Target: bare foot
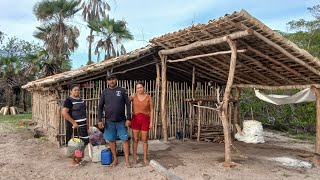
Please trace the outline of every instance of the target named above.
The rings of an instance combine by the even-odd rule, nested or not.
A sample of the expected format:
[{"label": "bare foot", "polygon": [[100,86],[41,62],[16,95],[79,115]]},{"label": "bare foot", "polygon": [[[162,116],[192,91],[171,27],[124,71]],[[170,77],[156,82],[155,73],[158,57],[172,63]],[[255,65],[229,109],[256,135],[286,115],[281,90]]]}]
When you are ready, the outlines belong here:
[{"label": "bare foot", "polygon": [[131,162],[126,162],[125,165],[127,168],[132,168],[131,164],[129,163]]},{"label": "bare foot", "polygon": [[118,161],[116,161],[118,160],[114,161],[108,166],[110,167],[114,167],[118,165]]},{"label": "bare foot", "polygon": [[137,164],[137,160],[135,159],[136,160],[132,160],[131,164],[132,162],[132,165],[136,165]]},{"label": "bare foot", "polygon": [[144,160],[144,165],[147,166],[149,165],[149,161],[148,160]]}]

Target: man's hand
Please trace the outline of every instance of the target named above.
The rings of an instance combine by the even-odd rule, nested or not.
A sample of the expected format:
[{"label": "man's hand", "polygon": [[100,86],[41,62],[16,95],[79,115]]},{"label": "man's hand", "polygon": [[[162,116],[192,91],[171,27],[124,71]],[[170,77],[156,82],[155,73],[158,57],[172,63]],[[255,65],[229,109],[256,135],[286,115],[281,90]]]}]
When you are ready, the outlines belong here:
[{"label": "man's hand", "polygon": [[103,129],[104,127],[104,123],[101,121],[99,121],[98,126],[99,129]]},{"label": "man's hand", "polygon": [[128,129],[129,128],[131,127],[131,121],[130,120],[126,120],[125,125]]}]

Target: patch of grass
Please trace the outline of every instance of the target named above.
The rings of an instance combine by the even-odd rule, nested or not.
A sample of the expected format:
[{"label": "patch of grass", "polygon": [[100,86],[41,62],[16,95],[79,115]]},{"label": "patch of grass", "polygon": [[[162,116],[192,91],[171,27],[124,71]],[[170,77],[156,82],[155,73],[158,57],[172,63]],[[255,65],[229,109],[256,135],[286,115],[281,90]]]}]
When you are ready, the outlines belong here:
[{"label": "patch of grass", "polygon": [[307,141],[310,142],[314,143],[316,139],[315,135],[303,134],[289,134],[289,137],[299,140]]},{"label": "patch of grass", "polygon": [[32,114],[19,114],[17,115],[0,115],[0,123],[3,122],[10,123],[10,122],[14,123],[18,122],[23,119],[32,119]]},{"label": "patch of grass", "polygon": [[19,122],[22,120],[27,119],[32,119],[32,115],[30,114],[20,114],[18,115],[0,115],[0,133],[14,132],[21,129],[25,129],[27,127],[25,126],[19,126]]}]

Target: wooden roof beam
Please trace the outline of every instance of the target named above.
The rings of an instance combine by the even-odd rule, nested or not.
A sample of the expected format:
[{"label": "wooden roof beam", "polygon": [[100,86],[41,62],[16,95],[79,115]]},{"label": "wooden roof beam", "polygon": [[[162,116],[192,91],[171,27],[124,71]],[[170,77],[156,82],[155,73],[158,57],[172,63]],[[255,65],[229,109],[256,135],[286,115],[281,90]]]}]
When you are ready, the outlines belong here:
[{"label": "wooden roof beam", "polygon": [[[200,58],[194,58],[201,62],[214,69],[216,71],[213,71],[217,74],[220,74],[218,75],[225,77],[223,76],[228,76],[228,72],[224,71],[225,70],[221,70],[221,69],[214,66],[208,62],[203,60]],[[250,81],[249,81],[240,77],[236,76],[235,79],[236,79],[243,82],[252,82]],[[186,43],[189,43],[184,39],[180,39]],[[192,62],[194,65],[199,66],[199,64]],[[227,70],[228,71],[229,67],[229,66],[228,64],[226,68]],[[196,50],[197,52],[202,53],[200,50]],[[263,82],[260,81],[258,82],[263,84]],[[249,79],[252,79],[250,78],[246,77]],[[189,54],[188,52],[185,53]]]},{"label": "wooden roof beam", "polygon": [[[262,75],[258,72],[255,70],[251,68],[246,66],[246,65],[239,61],[239,58],[237,61],[237,64],[244,67],[249,70],[254,72],[255,74],[255,75],[265,78],[271,82],[275,83],[276,84],[280,84],[278,83],[277,82],[273,80],[268,78],[268,77]],[[214,61],[219,64],[223,66],[227,69],[230,67],[229,64],[225,63],[220,60],[216,59],[212,57],[208,57],[209,59]],[[243,76],[247,79],[251,79],[252,77],[246,75],[240,72],[235,72],[241,76]],[[199,53],[201,53],[201,51],[197,49],[196,51]],[[259,82],[262,84],[266,84],[264,83],[259,80]],[[227,55],[224,55],[225,58],[230,58],[225,56]],[[214,50],[217,50],[215,47]]]},{"label": "wooden roof beam", "polygon": [[[226,83],[226,79],[224,79],[220,77],[218,77],[221,76],[221,75],[222,74],[217,74],[220,75],[218,76],[213,76],[212,74],[208,73],[209,72],[213,71],[211,70],[213,69],[210,69],[204,66],[197,64],[195,64],[192,62],[189,63],[192,64],[202,68],[206,70],[206,71],[201,71],[201,73],[205,74],[210,77],[212,77],[212,79],[217,79],[223,82],[224,83]],[[166,49],[170,49],[168,47],[160,43],[156,43],[160,46],[161,46]],[[175,55],[181,58],[183,58],[183,57],[180,53],[176,53]],[[223,76],[221,77],[225,77],[225,75],[222,75]],[[208,72],[206,72],[207,70]]]},{"label": "wooden roof beam", "polygon": [[316,88],[320,88],[320,84],[315,84],[299,85],[294,85],[278,86],[269,86],[253,84],[234,84],[233,87],[246,88],[254,89],[254,88],[258,89],[275,90],[281,90],[298,89],[302,89],[311,88],[311,86],[315,86]]},{"label": "wooden roof beam", "polygon": [[[227,51],[223,51],[211,53],[197,55],[193,56],[189,56],[184,58],[172,60],[168,60],[168,62],[174,62],[172,63],[178,62],[185,61],[197,58],[206,57],[214,56],[224,54],[230,54],[231,52],[231,50]],[[247,51],[244,49],[240,50],[237,50],[237,53],[242,53]]]},{"label": "wooden roof beam", "polygon": [[280,66],[290,72],[298,77],[302,78],[303,79],[309,83],[315,83],[312,80],[305,76],[293,69],[286,65],[271,57],[254,48],[250,47],[252,46],[247,46],[248,50],[249,50],[253,52],[259,56],[264,58]]},{"label": "wooden roof beam", "polygon": [[[243,63],[238,60],[237,63],[238,64],[255,73],[255,75],[259,76],[263,79],[266,79],[274,84],[280,85],[279,83],[274,80],[269,78],[264,75],[263,75],[257,71],[249,67],[248,67]],[[212,57],[207,57],[210,59],[222,65],[227,68],[229,68],[229,64],[224,63]],[[189,35],[190,35],[194,38],[200,41],[201,39],[197,36],[193,34],[190,31]],[[201,31],[201,32],[206,34],[207,36],[212,37],[208,31],[204,30],[205,31]],[[211,48],[215,50],[216,51],[220,51],[217,48],[213,47]],[[227,59],[230,58],[223,54],[222,56]],[[200,53],[201,53],[201,51],[197,49],[195,50]],[[216,27],[223,31],[220,27]],[[241,74],[243,73],[237,72],[237,74]],[[260,84],[266,84],[264,83],[260,82],[262,83]],[[243,75],[241,76],[245,76],[247,75]],[[249,79],[251,79],[250,77]]]},{"label": "wooden roof beam", "polygon": [[234,39],[236,39],[248,36],[253,34],[254,31],[252,29],[248,29],[248,30],[236,32],[236,33],[229,34],[228,36],[225,36],[208,40],[203,41],[199,41],[183,46],[171,49],[167,49],[161,50],[160,51],[161,54],[166,55],[174,54],[187,51],[193,49],[205,46],[208,46],[223,43],[227,41],[227,37],[228,37],[233,40]]},{"label": "wooden roof beam", "polygon": [[[206,69],[209,71],[216,70],[214,71],[212,72],[214,73],[218,74],[223,77],[227,77],[228,73],[228,71],[221,70],[220,68],[214,66],[208,62],[205,61],[201,59],[198,60],[203,63],[207,66],[213,69],[205,68]],[[251,82],[252,84],[252,82],[247,80],[240,77],[235,76],[237,77],[234,78],[240,81],[249,83]],[[190,63],[194,64],[192,65],[200,66],[199,64],[195,63],[190,61]],[[227,79],[224,79],[225,83]],[[201,66],[204,67],[206,66]]]},{"label": "wooden roof beam", "polygon": [[[277,44],[273,42],[259,33],[255,31],[254,30],[254,35],[263,41],[279,51],[297,63],[298,63],[319,76],[320,76],[320,71],[308,64],[304,61],[294,56],[290,53]],[[320,62],[315,64],[319,65],[317,66],[320,67]]]},{"label": "wooden roof beam", "polygon": [[270,68],[267,67],[260,62],[253,58],[249,56],[244,54],[241,54],[239,55],[249,60],[255,64],[255,65],[264,70],[272,74],[273,75],[278,77],[292,84],[296,84],[295,82],[289,79],[274,71]]},{"label": "wooden roof beam", "polygon": [[[300,77],[310,83],[313,83],[313,81],[312,81],[307,77],[298,72],[282,63],[271,57],[261,52],[254,48],[253,48],[243,41],[241,39],[240,42],[246,45],[248,49],[254,52],[258,55],[265,58],[274,63],[277,64],[285,69],[290,72],[299,77]],[[238,23],[233,22],[229,17],[225,17],[225,20],[229,23],[238,28],[242,30],[246,30],[250,28],[243,24],[238,22]]]},{"label": "wooden roof beam", "polygon": [[[285,81],[292,83],[290,84],[295,84],[295,82],[285,77],[269,68],[265,67],[261,62],[257,61],[254,59],[244,54],[240,54],[240,56],[243,56],[250,60],[256,65],[262,69],[282,79],[287,80]],[[224,29],[220,27],[220,25],[216,27],[220,29],[220,30],[226,32],[224,33],[229,33],[224,30]],[[275,84],[276,84],[280,85],[279,84],[278,82],[274,83],[275,81],[273,80],[271,81]],[[236,25],[236,27],[238,27],[241,25]],[[262,74],[258,72],[259,76]],[[250,28],[246,28],[247,31]],[[232,23],[230,24],[234,24],[236,23]],[[268,78],[269,80],[270,82],[270,78]],[[208,32],[207,36],[209,34]],[[241,41],[241,39],[238,40]],[[265,75],[264,79],[266,77]],[[242,64],[244,65],[243,62]],[[229,19],[228,17],[227,19]],[[243,29],[242,27],[241,29]]]}]

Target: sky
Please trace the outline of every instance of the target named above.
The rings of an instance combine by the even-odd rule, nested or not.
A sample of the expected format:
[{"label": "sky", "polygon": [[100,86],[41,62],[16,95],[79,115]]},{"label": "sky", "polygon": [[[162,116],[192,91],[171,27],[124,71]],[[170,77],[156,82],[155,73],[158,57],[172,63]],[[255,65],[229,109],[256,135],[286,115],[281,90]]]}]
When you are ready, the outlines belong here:
[{"label": "sky", "polygon": [[[109,16],[117,20],[127,20],[129,30],[131,31],[135,39],[131,41],[125,41],[124,45],[128,52],[147,45],[149,40],[170,32],[177,31],[193,24],[202,23],[207,23],[210,19],[215,19],[227,14],[244,9],[268,26],[273,29],[289,32],[287,22],[300,19],[312,20],[312,17],[306,8],[320,4],[320,0],[224,0],[137,0],[108,0],[111,7]],[[0,0],[1,4],[0,9],[0,30],[10,37],[16,36],[18,38],[42,44],[32,36],[36,28],[40,23],[33,14],[33,6],[40,0]],[[89,33],[86,23],[82,21],[80,12],[75,18],[68,23],[75,25],[80,29],[80,36],[78,39],[79,47],[71,56],[73,68],[76,68],[86,64],[87,60],[88,45],[86,38]],[[95,56],[92,60],[96,61]]]}]

